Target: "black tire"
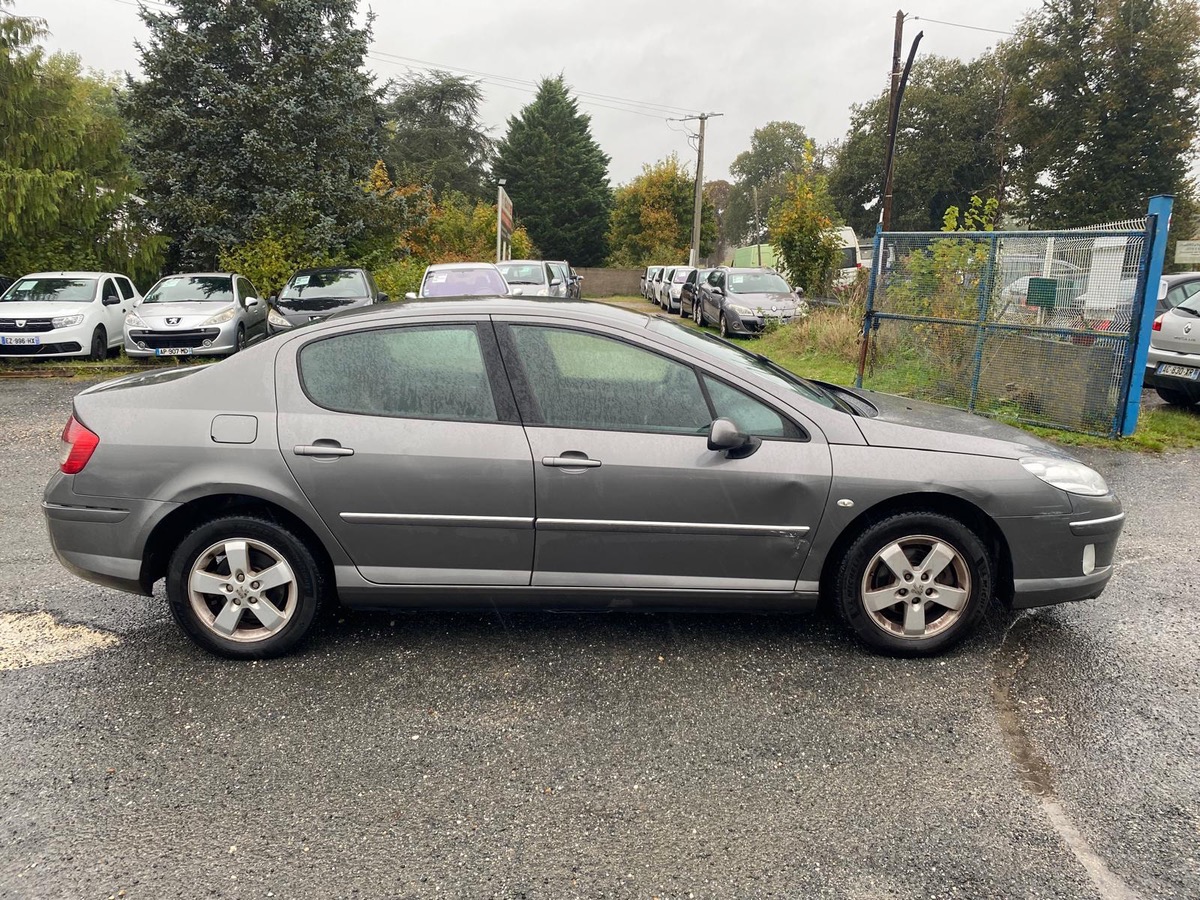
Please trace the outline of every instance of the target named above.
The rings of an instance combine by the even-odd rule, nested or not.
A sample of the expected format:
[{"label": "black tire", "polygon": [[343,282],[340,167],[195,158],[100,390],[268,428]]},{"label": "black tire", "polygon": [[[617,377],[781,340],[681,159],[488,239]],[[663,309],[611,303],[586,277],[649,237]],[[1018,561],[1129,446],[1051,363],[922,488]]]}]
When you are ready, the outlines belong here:
[{"label": "black tire", "polygon": [[93,333],[88,358],[93,361],[103,361],[107,356],[108,351],[107,340],[107,335],[103,326],[97,326]]},{"label": "black tire", "polygon": [[721,337],[727,339],[730,337],[727,325],[726,318],[724,311],[721,311],[719,315],[719,332]]},{"label": "black tire", "polygon": [[[994,597],[995,565],[984,542],[971,528],[954,518],[927,510],[893,514],[866,527],[847,548],[835,571],[833,583],[835,605],[842,620],[861,641],[880,653],[907,657],[926,656],[944,651],[972,632]],[[906,625],[909,600],[897,600],[894,605],[873,613],[868,610],[863,594],[867,589],[868,568],[887,547],[909,541],[915,542],[905,554],[917,577],[904,581],[897,577],[894,585],[884,585],[883,590],[909,593],[913,607],[921,607],[920,622],[927,633],[919,636],[896,633]],[[935,573],[933,580],[922,582],[919,570],[923,558],[918,547],[926,539],[933,539],[956,552],[955,561],[945,566],[942,576]],[[919,594],[908,585],[951,589],[957,578],[951,567],[961,566],[969,581],[965,588],[965,600],[957,612]],[[924,611],[927,606],[935,613],[929,620]],[[887,628],[880,621],[891,623]]]},{"label": "black tire", "polygon": [[[246,514],[215,518],[198,526],[179,545],[170,558],[166,579],[166,591],[173,616],[185,633],[198,645],[218,655],[235,659],[261,659],[281,656],[295,649],[308,635],[323,606],[330,601],[333,592],[329,577],[307,542],[287,528],[267,518]],[[227,541],[248,541],[267,546],[286,562],[294,577],[294,605],[286,622],[274,633],[260,639],[239,640],[223,637],[204,621],[193,605],[189,588],[192,569],[201,555],[214,546]],[[251,625],[258,619],[247,619],[244,614],[234,632],[244,623]],[[214,614],[221,601],[214,596],[210,611]]]},{"label": "black tire", "polygon": [[1184,389],[1177,389],[1159,386],[1155,386],[1155,390],[1159,397],[1165,402],[1174,406],[1188,407],[1194,405],[1200,398],[1200,393],[1194,393]]},{"label": "black tire", "polygon": [[244,325],[239,324],[236,334],[233,354],[239,353],[246,348],[247,344],[246,331]]},{"label": "black tire", "polygon": [[703,327],[706,325],[703,312],[703,303],[698,299],[694,301],[693,312],[693,320],[698,326]]}]

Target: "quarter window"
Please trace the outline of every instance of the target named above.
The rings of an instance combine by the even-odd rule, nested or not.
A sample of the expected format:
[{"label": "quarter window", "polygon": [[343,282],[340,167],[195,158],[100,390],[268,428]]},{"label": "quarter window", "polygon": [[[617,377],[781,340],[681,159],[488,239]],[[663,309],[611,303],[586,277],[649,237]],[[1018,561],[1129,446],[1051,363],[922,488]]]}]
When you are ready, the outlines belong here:
[{"label": "quarter window", "polygon": [[467,325],[380,329],[343,334],[310,342],[300,351],[299,364],[303,386],[314,404],[336,411],[380,416],[468,421],[498,421],[497,412],[475,327]]},{"label": "quarter window", "polygon": [[693,368],[624,342],[589,333],[562,329],[516,325],[511,329],[529,386],[546,425],[590,429],[684,433],[706,432],[712,418]]},{"label": "quarter window", "polygon": [[798,427],[765,404],[722,382],[705,375],[704,380],[716,417],[731,419],[743,432],[760,437],[797,439],[803,436]]}]

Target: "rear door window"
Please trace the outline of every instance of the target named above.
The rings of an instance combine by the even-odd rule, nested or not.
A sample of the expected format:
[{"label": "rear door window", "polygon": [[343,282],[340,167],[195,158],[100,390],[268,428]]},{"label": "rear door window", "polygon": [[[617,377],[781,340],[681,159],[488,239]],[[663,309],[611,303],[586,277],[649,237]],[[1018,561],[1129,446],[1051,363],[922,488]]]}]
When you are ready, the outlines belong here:
[{"label": "rear door window", "polygon": [[484,361],[476,328],[470,324],[388,328],[346,333],[309,342],[299,352],[299,369],[304,390],[315,404],[334,411],[379,416],[483,422],[498,422],[497,409]]}]

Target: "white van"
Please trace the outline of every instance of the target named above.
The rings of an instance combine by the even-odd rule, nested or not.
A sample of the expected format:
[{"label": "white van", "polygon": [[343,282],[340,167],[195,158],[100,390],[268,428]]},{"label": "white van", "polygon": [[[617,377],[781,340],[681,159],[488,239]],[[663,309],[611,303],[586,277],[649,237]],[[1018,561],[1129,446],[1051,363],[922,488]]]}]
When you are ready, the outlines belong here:
[{"label": "white van", "polygon": [[853,229],[849,227],[835,229],[835,235],[838,241],[841,255],[834,278],[835,286],[843,287],[853,283],[857,276],[859,269],[863,267],[863,262],[860,256],[859,241]]}]

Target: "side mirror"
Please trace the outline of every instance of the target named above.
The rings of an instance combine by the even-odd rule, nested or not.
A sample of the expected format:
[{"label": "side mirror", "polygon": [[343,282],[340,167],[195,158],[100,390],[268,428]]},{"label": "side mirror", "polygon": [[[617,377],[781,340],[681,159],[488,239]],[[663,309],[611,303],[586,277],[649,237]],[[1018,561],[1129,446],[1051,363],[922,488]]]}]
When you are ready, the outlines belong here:
[{"label": "side mirror", "polygon": [[794,293],[798,296],[803,296],[805,292],[803,288],[799,286],[795,286],[793,289]]},{"label": "side mirror", "polygon": [[102,300],[102,305],[116,305],[121,302],[121,298],[117,295],[110,295],[105,296]]},{"label": "side mirror", "polygon": [[388,294],[384,293],[378,293],[376,300],[377,303],[384,303],[389,302],[390,299]]},{"label": "side mirror", "polygon": [[723,288],[716,286],[711,286],[711,292],[716,295],[720,296],[724,296],[724,292]]},{"label": "side mirror", "polygon": [[711,424],[707,445],[709,450],[716,452],[725,452],[729,458],[743,458],[755,452],[761,444],[761,439],[748,435],[741,431],[734,422],[726,418],[717,418]]},{"label": "side mirror", "polygon": [[524,289],[519,287],[510,288],[510,295],[516,297],[520,297],[524,295]]},{"label": "side mirror", "polygon": [[275,304],[278,298],[278,294],[274,294],[269,295],[268,299],[268,303]]},{"label": "side mirror", "polygon": [[561,279],[556,279],[551,280],[550,284],[551,288],[557,287],[561,286],[562,283]]},{"label": "side mirror", "polygon": [[405,300],[416,300],[418,295],[414,292],[405,292]]},{"label": "side mirror", "polygon": [[245,297],[244,302],[245,306],[247,309],[255,307],[259,305],[259,300],[254,297]]}]

